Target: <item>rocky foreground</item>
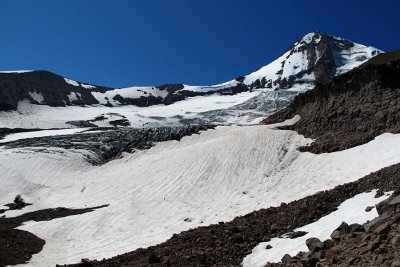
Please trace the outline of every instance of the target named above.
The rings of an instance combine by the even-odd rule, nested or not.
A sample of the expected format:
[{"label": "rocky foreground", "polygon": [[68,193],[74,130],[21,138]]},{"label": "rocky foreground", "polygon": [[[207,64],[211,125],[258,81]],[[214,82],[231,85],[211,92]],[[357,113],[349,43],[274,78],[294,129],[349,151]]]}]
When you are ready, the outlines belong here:
[{"label": "rocky foreground", "polygon": [[269,263],[264,267],[276,267],[285,266],[289,267],[312,266],[378,266],[400,267],[400,191],[396,191],[390,198],[378,204],[377,209],[379,216],[370,222],[363,225],[355,224],[348,225],[344,221],[331,235],[331,239],[325,240],[323,242],[316,238],[310,238],[306,240],[306,244],[309,249],[309,252],[301,252],[293,257],[287,254],[282,259],[282,263]]}]

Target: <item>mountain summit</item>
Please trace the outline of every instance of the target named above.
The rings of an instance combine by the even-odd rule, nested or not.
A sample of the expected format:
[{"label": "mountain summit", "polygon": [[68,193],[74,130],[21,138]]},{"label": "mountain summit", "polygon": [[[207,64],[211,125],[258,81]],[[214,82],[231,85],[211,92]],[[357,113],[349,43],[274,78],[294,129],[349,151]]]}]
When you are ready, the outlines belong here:
[{"label": "mountain summit", "polygon": [[348,40],[323,33],[317,32],[313,32],[306,35],[298,41],[281,56],[271,63],[244,77],[243,82],[251,88],[265,88],[286,89],[303,85],[308,85],[312,86],[316,83],[324,83],[333,77],[344,73],[350,70],[378,54],[383,52],[373,47],[361,45]]}]

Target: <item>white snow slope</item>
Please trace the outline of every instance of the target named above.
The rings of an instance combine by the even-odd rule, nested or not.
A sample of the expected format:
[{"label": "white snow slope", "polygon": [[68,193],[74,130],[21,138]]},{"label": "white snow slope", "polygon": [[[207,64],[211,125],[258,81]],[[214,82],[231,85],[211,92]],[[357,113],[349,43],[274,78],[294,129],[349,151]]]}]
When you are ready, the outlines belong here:
[{"label": "white snow slope", "polygon": [[29,266],[53,266],[57,264],[79,262],[81,258],[104,258],[163,242],[174,234],[193,227],[231,220],[238,215],[243,215],[255,210],[302,198],[318,191],[332,188],[337,185],[355,180],[391,164],[400,162],[400,135],[384,134],[367,144],[344,151],[317,155],[309,153],[300,153],[296,148],[312,141],[292,131],[273,130],[270,126],[259,125],[255,126],[221,126],[194,136],[184,137],[180,142],[174,141],[159,143],[151,149],[130,154],[101,166],[93,166],[85,162],[82,155],[88,152],[72,150],[40,148],[8,149],[0,148],[0,175],[2,182],[0,189],[0,203],[8,203],[18,194],[22,194],[27,201],[34,204],[20,211],[7,211],[5,216],[14,216],[30,211],[61,206],[78,208],[109,204],[110,206],[85,214],[41,222],[29,222],[18,228],[29,231],[47,241],[42,251],[32,257]]},{"label": "white snow slope", "polygon": [[[339,227],[342,222],[345,222],[349,224],[355,223],[362,224],[378,216],[375,206],[371,211],[367,212],[364,209],[369,206],[373,206],[386,199],[392,194],[388,193],[378,198],[375,198],[377,190],[372,191],[359,194],[345,201],[339,206],[337,210],[321,218],[315,222],[294,230],[295,231],[304,231],[309,233],[307,235],[292,239],[286,236],[277,238],[273,238],[270,242],[263,242],[256,246],[250,255],[246,256],[243,262],[243,267],[260,267],[264,266],[269,262],[280,262],[283,256],[287,254],[294,256],[301,251],[308,251],[305,241],[309,238],[314,237],[318,238],[322,241],[329,239],[332,232]],[[267,244],[272,245],[271,249],[266,249]]]}]

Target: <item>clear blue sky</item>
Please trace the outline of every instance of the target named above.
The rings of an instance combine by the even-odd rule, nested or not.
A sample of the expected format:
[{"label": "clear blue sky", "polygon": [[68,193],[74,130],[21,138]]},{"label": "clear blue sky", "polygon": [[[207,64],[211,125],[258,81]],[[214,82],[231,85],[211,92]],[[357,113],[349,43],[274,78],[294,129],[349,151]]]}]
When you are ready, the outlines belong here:
[{"label": "clear blue sky", "polygon": [[346,38],[362,44],[371,45],[386,51],[400,49],[400,0],[363,1],[347,0],[268,1],[264,0],[108,0],[70,0],[66,1],[46,0],[0,0],[0,70],[29,69],[45,69],[78,80],[95,84],[119,87],[134,85],[158,85],[168,83],[180,83],[204,85],[227,81],[240,75],[244,75],[273,60],[298,39],[309,32],[317,30]]}]

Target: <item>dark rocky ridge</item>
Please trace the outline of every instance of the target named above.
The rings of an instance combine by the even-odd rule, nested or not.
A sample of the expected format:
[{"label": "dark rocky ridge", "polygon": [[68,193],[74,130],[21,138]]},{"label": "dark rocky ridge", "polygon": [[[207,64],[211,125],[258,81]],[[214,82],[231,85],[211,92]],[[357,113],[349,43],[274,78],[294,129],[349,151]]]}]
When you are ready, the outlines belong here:
[{"label": "dark rocky ridge", "polygon": [[[32,71],[34,72],[16,73],[0,73],[0,111],[4,111],[16,109],[19,101],[26,99],[35,104],[45,104],[51,106],[80,105],[85,105],[98,104],[98,102],[93,96],[88,89],[81,86],[75,86],[67,83],[63,77],[47,71]],[[36,93],[40,93],[43,97],[43,101],[39,103],[32,97],[30,93]],[[73,101],[69,100],[68,95],[72,93],[77,93],[77,100]],[[98,89],[108,90],[110,88],[104,87],[98,87]]]},{"label": "dark rocky ridge", "polygon": [[338,186],[331,190],[320,192],[308,197],[287,204],[283,203],[278,207],[273,207],[252,212],[244,216],[236,217],[233,221],[193,229],[176,234],[172,238],[161,244],[144,249],[140,249],[105,260],[88,262],[83,265],[75,264],[68,266],[101,266],[105,267],[116,266],[239,266],[244,258],[258,243],[268,241],[272,238],[292,231],[296,228],[313,222],[335,210],[342,202],[360,193],[375,189],[379,189],[378,195],[383,192],[400,190],[400,163],[368,175],[354,182]]},{"label": "dark rocky ridge", "polygon": [[310,146],[302,148],[303,151],[309,151],[315,153],[331,152],[349,148],[366,143],[381,134],[387,132],[400,133],[400,50],[384,54],[381,54],[348,73],[334,78],[326,84],[319,84],[313,89],[295,97],[289,106],[275,113],[263,121],[267,124],[280,122],[290,118],[297,114],[301,116],[300,121],[285,129],[292,129],[306,136],[317,139]]}]

